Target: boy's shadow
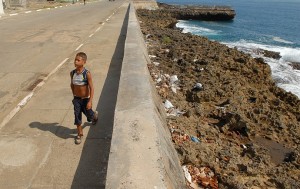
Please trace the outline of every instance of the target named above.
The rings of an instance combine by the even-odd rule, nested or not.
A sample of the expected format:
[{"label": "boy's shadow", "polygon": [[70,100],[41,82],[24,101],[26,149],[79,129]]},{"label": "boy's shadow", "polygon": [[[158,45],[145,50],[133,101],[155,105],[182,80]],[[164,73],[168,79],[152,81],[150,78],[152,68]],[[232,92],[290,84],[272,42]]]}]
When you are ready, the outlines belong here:
[{"label": "boy's shadow", "polygon": [[[75,125],[73,130],[67,127],[59,125],[59,123],[47,123],[35,122],[31,122],[29,125],[29,127],[34,128],[44,131],[48,132],[47,131],[52,133],[58,137],[62,138],[63,139],[74,138],[77,134],[77,130]],[[85,126],[90,126],[90,123],[84,123],[83,128],[87,127]]]}]

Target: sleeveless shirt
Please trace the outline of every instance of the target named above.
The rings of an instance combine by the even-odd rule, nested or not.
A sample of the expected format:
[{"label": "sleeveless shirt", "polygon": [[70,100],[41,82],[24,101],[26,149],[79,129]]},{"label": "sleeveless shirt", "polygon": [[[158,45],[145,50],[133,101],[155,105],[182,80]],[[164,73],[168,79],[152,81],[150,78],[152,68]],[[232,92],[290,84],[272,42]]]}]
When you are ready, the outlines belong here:
[{"label": "sleeveless shirt", "polygon": [[89,72],[88,70],[84,68],[82,72],[78,74],[76,71],[76,69],[72,71],[71,72],[72,80],[72,84],[77,85],[88,85],[87,73]]}]

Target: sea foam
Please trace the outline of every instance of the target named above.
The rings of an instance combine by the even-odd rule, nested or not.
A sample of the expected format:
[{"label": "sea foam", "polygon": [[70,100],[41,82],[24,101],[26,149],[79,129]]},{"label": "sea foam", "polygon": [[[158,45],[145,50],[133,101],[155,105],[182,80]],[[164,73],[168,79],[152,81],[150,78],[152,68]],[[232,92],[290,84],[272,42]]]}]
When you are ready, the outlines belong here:
[{"label": "sea foam", "polygon": [[288,44],[295,44],[293,42],[285,40],[279,37],[273,37],[272,39],[275,41]]},{"label": "sea foam", "polygon": [[187,21],[180,20],[176,25],[176,27],[181,28],[183,29],[182,33],[196,33],[200,35],[206,36],[209,35],[209,36],[216,35],[220,35],[220,33],[221,31],[209,29],[210,28],[200,27],[201,26],[191,24]]},{"label": "sea foam", "polygon": [[[300,98],[300,89],[299,85],[300,81],[300,71],[292,68],[290,64],[292,63],[300,63],[300,48],[293,48],[276,46],[268,45],[264,45],[244,40],[239,40],[241,41],[230,43],[223,43],[230,47],[235,47],[239,50],[251,54],[251,56],[264,58],[265,62],[268,63],[271,68],[272,72],[272,76],[278,86],[284,89],[289,92],[291,92]],[[282,57],[278,60],[266,57],[258,53],[257,49],[262,49],[277,52],[279,52]]]}]

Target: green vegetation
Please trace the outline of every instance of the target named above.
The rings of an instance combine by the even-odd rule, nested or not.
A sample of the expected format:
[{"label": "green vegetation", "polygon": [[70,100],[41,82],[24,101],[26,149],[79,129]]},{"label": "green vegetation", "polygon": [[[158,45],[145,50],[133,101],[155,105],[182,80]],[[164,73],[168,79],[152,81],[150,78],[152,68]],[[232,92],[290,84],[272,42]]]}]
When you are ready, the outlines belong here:
[{"label": "green vegetation", "polygon": [[171,38],[167,36],[163,36],[162,41],[164,44],[169,44],[173,41],[172,40]]}]

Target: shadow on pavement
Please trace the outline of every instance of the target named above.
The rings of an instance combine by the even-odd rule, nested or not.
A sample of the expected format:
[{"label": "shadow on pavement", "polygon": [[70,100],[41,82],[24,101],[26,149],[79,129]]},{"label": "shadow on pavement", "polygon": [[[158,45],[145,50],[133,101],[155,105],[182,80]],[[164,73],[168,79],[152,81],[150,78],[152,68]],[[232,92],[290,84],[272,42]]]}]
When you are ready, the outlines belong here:
[{"label": "shadow on pavement", "polygon": [[[77,134],[77,130],[75,125],[74,124],[74,129],[71,129],[67,127],[59,125],[59,123],[47,123],[35,122],[31,122],[29,125],[29,127],[34,129],[34,128],[47,132],[47,131],[52,133],[58,137],[63,139],[74,138]],[[87,122],[82,125],[83,129],[87,126],[91,126],[91,124]]]},{"label": "shadow on pavement", "polygon": [[91,188],[95,188],[100,189],[105,188],[106,179],[109,155],[114,122],[114,114],[117,101],[118,90],[123,58],[128,24],[129,10],[129,5],[127,11],[121,30],[121,33],[118,39],[115,51],[113,55],[105,82],[96,109],[99,113],[99,120],[95,126],[91,126],[86,138],[83,149],[79,164],[76,171],[71,188],[74,189]]},{"label": "shadow on pavement", "polygon": [[34,128],[36,128],[43,131],[48,131],[52,133],[58,137],[63,139],[74,138],[77,132],[76,128],[74,125],[74,129],[72,129],[59,125],[59,123],[47,123],[35,122],[31,122],[29,125],[29,127]]}]

